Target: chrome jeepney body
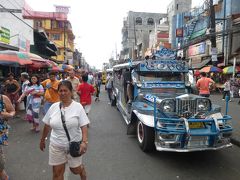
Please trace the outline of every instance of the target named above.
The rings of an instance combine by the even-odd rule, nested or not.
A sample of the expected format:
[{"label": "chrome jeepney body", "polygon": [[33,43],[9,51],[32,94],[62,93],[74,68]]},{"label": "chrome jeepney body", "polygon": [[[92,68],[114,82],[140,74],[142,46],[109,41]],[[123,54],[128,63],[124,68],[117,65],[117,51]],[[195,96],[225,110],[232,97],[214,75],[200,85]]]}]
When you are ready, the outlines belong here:
[{"label": "chrome jeepney body", "polygon": [[[225,148],[231,146],[230,139],[232,132],[231,117],[227,115],[222,115],[221,108],[217,105],[212,104],[210,99],[189,93],[188,74],[188,67],[183,61],[177,60],[163,60],[147,60],[140,62],[129,68],[131,75],[132,94],[133,98],[130,104],[124,98],[124,82],[118,86],[115,79],[114,91],[114,95],[118,108],[122,114],[131,132],[137,133],[137,138],[140,146],[143,151],[150,151],[154,148],[159,151],[167,151],[184,152],[210,150],[215,150]],[[121,68],[119,65],[112,69],[118,73]],[[122,77],[118,74],[117,76],[121,82]]]}]

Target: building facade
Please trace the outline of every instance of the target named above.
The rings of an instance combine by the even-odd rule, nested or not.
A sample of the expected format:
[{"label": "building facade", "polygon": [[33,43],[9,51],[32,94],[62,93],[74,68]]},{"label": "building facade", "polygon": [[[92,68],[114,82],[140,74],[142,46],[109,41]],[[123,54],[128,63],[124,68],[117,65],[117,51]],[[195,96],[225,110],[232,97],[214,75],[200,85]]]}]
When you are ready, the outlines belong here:
[{"label": "building facade", "polygon": [[124,19],[123,23],[122,34],[122,49],[123,47],[120,57],[123,59],[129,59],[127,58],[136,59],[140,58],[138,59],[144,58],[144,53],[148,50],[149,46],[149,36],[152,32],[156,31],[156,26],[159,25],[162,18],[166,17],[166,14],[160,13],[156,13],[138,12],[128,11],[128,16]]},{"label": "building facade", "polygon": [[168,6],[167,7],[167,14],[169,25],[169,43],[173,44],[174,35],[175,33],[174,29],[176,28],[172,27],[176,25],[177,24],[173,23],[173,17],[177,14],[184,12],[187,12],[191,10],[192,4],[192,0],[172,0]]},{"label": "building facade", "polygon": [[72,64],[73,62],[74,43],[74,39],[75,37],[73,33],[72,28],[70,21],[68,21],[67,14],[59,12],[43,12],[33,11],[29,9],[28,10],[24,12],[24,18],[33,20],[33,27],[36,29],[43,29],[46,33],[49,39],[55,43],[58,49],[58,54],[57,52],[56,60],[62,63],[67,63]]},{"label": "building facade", "polygon": [[24,20],[23,17],[23,12],[22,10],[25,4],[24,0],[10,0],[8,1],[1,1],[0,12],[0,43],[3,43],[6,48],[9,44],[9,48],[15,50],[30,52],[30,44],[34,44],[33,37],[33,21],[31,20]]}]

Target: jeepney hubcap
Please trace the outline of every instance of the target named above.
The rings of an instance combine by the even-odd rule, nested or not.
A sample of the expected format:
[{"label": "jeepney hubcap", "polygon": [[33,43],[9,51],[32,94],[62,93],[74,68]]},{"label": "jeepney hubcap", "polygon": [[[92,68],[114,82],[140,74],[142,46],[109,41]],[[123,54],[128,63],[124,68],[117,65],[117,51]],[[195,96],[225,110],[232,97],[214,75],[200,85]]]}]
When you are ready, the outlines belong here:
[{"label": "jeepney hubcap", "polygon": [[138,140],[141,144],[143,142],[144,136],[144,131],[142,122],[139,121],[138,123],[137,132]]}]

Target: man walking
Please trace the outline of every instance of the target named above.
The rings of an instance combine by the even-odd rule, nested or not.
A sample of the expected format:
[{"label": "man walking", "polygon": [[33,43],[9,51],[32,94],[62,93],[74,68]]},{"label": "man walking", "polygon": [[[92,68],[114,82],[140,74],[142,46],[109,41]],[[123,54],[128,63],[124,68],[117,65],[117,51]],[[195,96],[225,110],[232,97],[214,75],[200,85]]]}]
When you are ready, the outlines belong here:
[{"label": "man walking", "polygon": [[206,73],[205,72],[201,72],[201,77],[197,82],[196,87],[197,87],[199,91],[199,95],[205,97],[209,97],[210,95],[210,87],[213,86],[211,87],[215,88],[215,82],[210,78],[206,77]]},{"label": "man walking", "polygon": [[66,80],[70,81],[72,85],[73,89],[73,99],[78,102],[80,102],[79,99],[79,97],[77,93],[77,89],[80,83],[79,79],[75,76],[75,74],[74,70],[70,70],[72,71],[69,71],[69,78],[68,76]]},{"label": "man walking", "polygon": [[49,79],[44,80],[41,84],[43,84],[41,85],[45,88],[44,101],[44,113],[46,114],[48,110],[51,106],[54,103],[59,101],[58,86],[59,82],[56,78],[56,76],[55,72],[50,72],[49,75]]}]

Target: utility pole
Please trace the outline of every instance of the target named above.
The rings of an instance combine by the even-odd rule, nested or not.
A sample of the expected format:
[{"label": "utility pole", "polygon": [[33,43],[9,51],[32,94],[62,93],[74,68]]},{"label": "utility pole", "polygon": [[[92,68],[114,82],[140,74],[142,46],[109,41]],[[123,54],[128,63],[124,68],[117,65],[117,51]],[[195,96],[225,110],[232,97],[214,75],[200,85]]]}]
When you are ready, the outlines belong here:
[{"label": "utility pole", "polygon": [[66,21],[64,21],[64,62],[68,64],[66,56],[66,33],[65,35],[66,31]]},{"label": "utility pole", "polygon": [[213,4],[213,0],[209,0],[209,4],[210,8],[209,7],[210,13],[210,33],[213,35],[210,37],[211,45],[211,52],[212,64],[216,66],[218,61],[217,58],[217,54],[216,39],[216,30],[215,15],[215,10]]}]

